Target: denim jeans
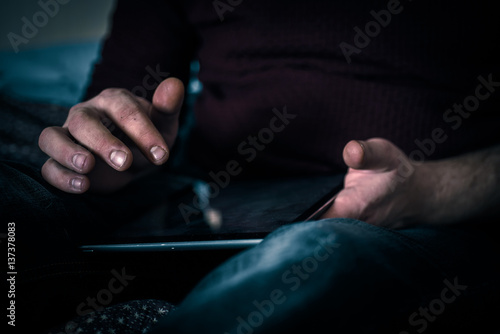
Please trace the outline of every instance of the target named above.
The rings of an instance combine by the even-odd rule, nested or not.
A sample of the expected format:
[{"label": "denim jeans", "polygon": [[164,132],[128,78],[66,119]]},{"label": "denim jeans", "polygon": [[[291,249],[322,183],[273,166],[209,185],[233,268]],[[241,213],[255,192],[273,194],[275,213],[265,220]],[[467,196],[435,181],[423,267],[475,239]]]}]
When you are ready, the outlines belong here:
[{"label": "denim jeans", "polygon": [[414,227],[397,231],[378,227],[350,219],[326,219],[282,227],[271,234],[259,245],[236,256],[220,266],[206,277],[169,316],[162,320],[153,333],[323,333],[453,333],[457,330],[489,334],[499,327],[494,319],[499,310],[500,284],[499,248],[494,235],[476,224],[441,227]]}]

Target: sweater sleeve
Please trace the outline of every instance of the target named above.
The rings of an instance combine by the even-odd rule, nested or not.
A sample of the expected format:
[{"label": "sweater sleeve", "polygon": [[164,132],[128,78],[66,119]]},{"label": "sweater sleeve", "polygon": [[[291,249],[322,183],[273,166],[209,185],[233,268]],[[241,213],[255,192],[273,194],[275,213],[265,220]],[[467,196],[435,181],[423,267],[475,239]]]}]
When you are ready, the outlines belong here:
[{"label": "sweater sleeve", "polygon": [[104,89],[114,87],[125,88],[140,96],[150,100],[158,83],[170,76],[176,77],[183,81],[185,85],[189,79],[189,67],[197,43],[197,39],[193,29],[188,23],[185,15],[180,4],[173,0],[146,0],[142,1],[126,0],[118,0],[113,16],[111,29],[103,45],[100,59],[95,64],[90,82],[82,100],[88,99],[98,94]]}]

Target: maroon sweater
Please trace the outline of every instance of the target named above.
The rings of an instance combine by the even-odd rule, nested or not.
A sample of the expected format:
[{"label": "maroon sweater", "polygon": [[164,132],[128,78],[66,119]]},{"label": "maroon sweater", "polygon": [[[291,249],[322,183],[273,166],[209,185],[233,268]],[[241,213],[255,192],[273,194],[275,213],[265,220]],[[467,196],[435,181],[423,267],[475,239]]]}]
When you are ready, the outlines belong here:
[{"label": "maroon sweater", "polygon": [[[223,169],[231,158],[246,166],[244,171],[274,173],[325,173],[343,171],[342,149],[349,140],[381,137],[391,140],[413,158],[437,159],[477,149],[500,142],[500,86],[500,22],[493,2],[482,1],[462,3],[455,1],[355,1],[351,0],[307,1],[262,0],[226,1],[198,0],[170,1],[149,0],[145,1],[119,1],[114,17],[113,28],[103,47],[102,58],[96,67],[86,97],[94,95],[106,87],[122,87],[152,95],[153,90],[137,89],[151,70],[156,68],[188,82],[190,61],[197,58],[200,63],[199,79],[203,84],[203,91],[195,106],[196,121],[191,153],[199,164],[212,171]],[[275,114],[283,112],[285,106],[289,118],[284,121]]]}]

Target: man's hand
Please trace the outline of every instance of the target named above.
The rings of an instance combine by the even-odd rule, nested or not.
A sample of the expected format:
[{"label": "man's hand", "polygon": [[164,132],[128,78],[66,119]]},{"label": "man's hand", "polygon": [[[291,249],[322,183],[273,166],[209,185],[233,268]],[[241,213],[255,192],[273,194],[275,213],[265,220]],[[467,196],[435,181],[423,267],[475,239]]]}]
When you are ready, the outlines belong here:
[{"label": "man's hand", "polygon": [[160,83],[154,94],[152,104],[124,89],[108,88],[92,99],[74,106],[70,109],[67,119],[62,127],[51,127],[44,129],[39,138],[39,145],[42,151],[51,156],[42,168],[42,175],[49,183],[63,191],[71,193],[82,193],[90,189],[102,192],[110,192],[116,190],[130,182],[138,171],[152,165],[160,165],[166,162],[177,135],[179,113],[183,102],[184,88],[181,80],[170,78]]},{"label": "man's hand", "polygon": [[344,189],[339,193],[332,206],[322,218],[339,217],[347,217],[361,220],[373,224],[389,227],[401,227],[415,222],[424,206],[420,193],[423,185],[416,182],[416,172],[402,179],[398,174],[398,170],[402,164],[408,165],[412,164],[408,157],[392,143],[384,139],[376,138],[365,141],[351,141],[344,147],[343,158],[349,169],[344,181]]},{"label": "man's hand", "polygon": [[351,141],[344,147],[343,158],[349,168],[345,180],[344,188],[339,194],[331,208],[326,212],[323,218],[336,217],[345,217],[357,219],[376,225],[395,228],[404,227],[415,223],[426,224],[448,224],[475,218],[488,221],[497,221],[500,214],[500,145],[494,146],[477,151],[441,160],[422,162],[411,161],[403,152],[390,142],[383,139],[375,138],[364,141]]}]

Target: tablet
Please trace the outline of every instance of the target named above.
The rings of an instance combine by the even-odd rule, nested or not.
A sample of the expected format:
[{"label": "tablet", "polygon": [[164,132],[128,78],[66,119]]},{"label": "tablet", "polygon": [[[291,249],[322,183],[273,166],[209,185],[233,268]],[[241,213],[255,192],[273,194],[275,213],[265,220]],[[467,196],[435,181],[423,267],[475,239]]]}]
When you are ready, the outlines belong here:
[{"label": "tablet", "polygon": [[151,213],[115,230],[108,236],[93,244],[87,244],[80,247],[84,252],[125,252],[164,251],[239,248],[245,248],[258,244],[270,232],[286,224],[318,219],[332,204],[337,193],[342,189],[344,175],[321,175],[323,176],[233,181],[223,188],[200,180],[181,190]]}]

